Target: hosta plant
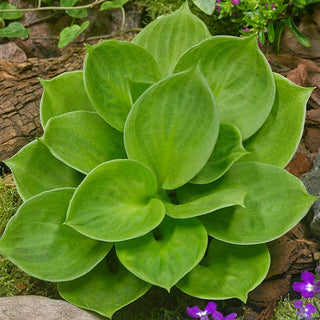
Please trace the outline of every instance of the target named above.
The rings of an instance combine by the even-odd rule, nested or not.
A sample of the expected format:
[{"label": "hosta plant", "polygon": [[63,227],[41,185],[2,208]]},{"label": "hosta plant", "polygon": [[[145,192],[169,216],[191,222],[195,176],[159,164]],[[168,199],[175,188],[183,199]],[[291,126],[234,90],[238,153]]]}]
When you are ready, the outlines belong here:
[{"label": "hosta plant", "polygon": [[184,5],[176,12],[152,22],[131,43],[112,40],[88,46],[83,71],[64,73],[51,80],[41,80],[44,88],[40,111],[44,135],[26,146],[6,163],[12,170],[19,193],[25,202],[8,224],[0,243],[0,252],[29,274],[45,280],[57,282],[61,296],[75,305],[92,310],[109,317],[117,310],[142,296],[153,285],[170,290],[174,285],[189,295],[206,299],[224,299],[234,297],[246,302],[248,293],[266,277],[270,262],[269,252],[265,243],[282,235],[295,225],[305,215],[315,198],[307,193],[302,183],[284,169],[295,151],[303,130],[305,106],[312,89],[296,86],[285,78],[272,72],[254,37],[238,38],[225,36],[211,37],[205,25]]}]

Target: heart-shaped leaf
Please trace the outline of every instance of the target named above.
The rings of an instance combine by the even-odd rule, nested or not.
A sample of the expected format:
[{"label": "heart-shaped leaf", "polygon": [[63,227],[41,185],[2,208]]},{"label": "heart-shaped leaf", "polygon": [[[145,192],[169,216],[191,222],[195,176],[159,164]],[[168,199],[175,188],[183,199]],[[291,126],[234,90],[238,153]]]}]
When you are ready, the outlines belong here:
[{"label": "heart-shaped leaf", "polygon": [[289,80],[278,74],[274,74],[277,90],[274,104],[270,114],[262,128],[254,135],[244,142],[245,146],[249,153],[240,160],[263,162],[283,167],[285,167],[291,159],[296,150],[302,135],[303,131],[306,107],[307,102],[313,89],[300,87],[294,84]]},{"label": "heart-shaped leaf", "polygon": [[[23,17],[23,12],[0,12],[0,18],[7,20],[14,20]],[[17,7],[5,1],[0,1],[0,10],[13,10],[18,9]]]},{"label": "heart-shaped leaf", "polygon": [[255,37],[238,38],[227,36],[217,36],[206,40],[195,46],[185,53],[180,59],[175,67],[174,72],[180,72],[200,63],[204,75],[208,81],[211,89],[215,97],[221,122],[231,123],[241,130],[243,139],[246,139],[255,133],[263,124],[267,118],[271,110],[275,95],[275,87],[273,75],[268,62],[257,45],[257,41]]},{"label": "heart-shaped leaf", "polygon": [[47,190],[66,187],[77,187],[84,177],[81,173],[69,167],[54,157],[46,146],[40,140],[35,140],[24,147],[15,155],[11,158],[5,161],[5,164],[9,166],[11,170],[19,193],[23,200],[25,200]]},{"label": "heart-shaped leaf", "polygon": [[208,234],[223,241],[240,244],[255,244],[270,241],[279,237],[288,231],[298,223],[304,216],[317,197],[312,196],[307,193],[304,186],[300,180],[281,168],[263,163],[253,162],[241,162],[235,164],[222,179],[231,183],[235,181],[246,186],[248,191],[245,200],[245,207],[237,206],[225,208],[200,217],[207,230]]},{"label": "heart-shaped leaf", "polygon": [[124,4],[128,2],[128,0],[114,0],[112,1],[107,1],[103,2],[100,8],[100,12],[102,10],[107,10],[121,8]]},{"label": "heart-shaped leaf", "polygon": [[228,171],[232,164],[238,160],[248,152],[243,148],[241,134],[238,128],[230,124],[222,123],[220,125],[218,138],[214,149],[208,161],[201,171],[189,182],[199,184],[206,184],[218,179],[226,172]]},{"label": "heart-shaped leaf", "polygon": [[231,206],[238,205],[244,206],[244,200],[247,193],[247,190],[245,186],[232,182],[221,180],[210,184],[200,185],[187,184],[176,191],[176,197],[179,204],[174,204],[167,201],[164,201],[166,209],[166,214],[176,219],[183,219],[197,216],[212,212],[219,209]]},{"label": "heart-shaped leaf", "polygon": [[204,299],[220,299],[237,298],[245,303],[247,299],[247,294],[262,282],[266,276],[270,265],[270,257],[267,247],[263,244],[259,245],[245,246],[230,244],[213,239],[209,245],[208,253],[200,263],[177,284],[178,288],[189,295]]},{"label": "heart-shaped leaf", "polygon": [[0,241],[0,250],[1,254],[7,257],[20,268],[31,275],[35,277],[49,281],[62,281],[74,279],[85,274],[93,268],[109,251],[112,247],[112,243],[101,242],[90,239],[78,233],[71,228],[63,225],[70,200],[74,192],[75,188],[64,188],[44,192],[26,201],[19,209],[16,215],[12,218],[8,224],[4,234]]},{"label": "heart-shaped leaf", "polygon": [[160,184],[163,189],[173,190],[183,185],[193,178],[201,169],[210,157],[218,135],[219,121],[214,99],[206,81],[198,68],[168,77],[149,88],[136,102],[127,120],[124,135],[126,150],[129,158],[141,161],[151,168],[156,175]]},{"label": "heart-shaped leaf", "polygon": [[105,241],[121,241],[141,236],[147,233],[159,225],[165,214],[164,204],[154,196],[158,189],[158,185],[154,174],[145,166],[137,161],[129,160],[113,160],[102,164],[92,170],[79,186],[72,199],[67,215],[66,224],[72,227],[79,232],[84,234],[92,238]]},{"label": "heart-shaped leaf", "polygon": [[60,33],[60,38],[57,46],[59,47],[57,48],[62,48],[66,46],[72,41],[80,35],[89,25],[89,21],[86,21],[82,23],[81,26],[74,24],[69,27],[64,28]]},{"label": "heart-shaped leaf", "polygon": [[161,17],[155,20],[146,27],[134,38],[133,43],[134,43],[144,48],[154,56],[159,65],[161,71],[162,77],[164,77],[172,73],[173,68],[181,55],[188,49],[194,45],[211,36],[206,26],[199,18],[192,14],[186,1],[181,7],[181,8],[171,15]]},{"label": "heart-shaped leaf", "polygon": [[95,111],[86,93],[84,85],[83,75],[83,71],[76,71],[74,72],[66,72],[50,80],[46,80],[40,79],[42,86],[43,84],[44,92],[41,100],[40,109],[40,116],[42,125],[44,128],[49,118],[73,111],[82,110]]},{"label": "heart-shaped leaf", "polygon": [[58,283],[59,294],[66,300],[73,304],[82,308],[92,310],[101,314],[109,318],[118,310],[142,296],[148,291],[151,285],[139,279],[125,269],[116,258],[114,258],[111,251],[106,260],[101,261],[91,272],[80,278],[71,281]]},{"label": "heart-shaped leaf", "polygon": [[160,73],[159,68],[155,60],[147,51],[140,47],[131,43],[114,40],[109,40],[93,46],[87,46],[87,53],[84,64],[85,85],[89,96],[96,110],[108,123],[119,131],[123,131],[125,121],[132,106],[128,84],[128,80],[140,82],[157,82],[160,78]]},{"label": "heart-shaped leaf", "polygon": [[2,29],[0,29],[0,37],[8,37],[6,38],[20,37],[22,38],[28,36],[31,31],[31,30],[26,28],[19,22],[10,22],[8,26]]},{"label": "heart-shaped leaf", "polygon": [[207,247],[207,234],[205,229],[201,223],[196,219],[177,220],[166,217],[156,230],[142,237],[124,242],[120,242],[116,244],[116,252],[122,264],[130,271],[138,277],[148,282],[170,290],[181,278],[198,264],[204,255]]},{"label": "heart-shaped leaf", "polygon": [[59,159],[68,165],[83,173],[87,173],[100,164],[109,160],[127,158],[126,155],[123,142],[123,136],[119,131],[108,125],[96,112],[82,111],[75,111],[51,118],[46,125],[43,140],[53,154]]}]

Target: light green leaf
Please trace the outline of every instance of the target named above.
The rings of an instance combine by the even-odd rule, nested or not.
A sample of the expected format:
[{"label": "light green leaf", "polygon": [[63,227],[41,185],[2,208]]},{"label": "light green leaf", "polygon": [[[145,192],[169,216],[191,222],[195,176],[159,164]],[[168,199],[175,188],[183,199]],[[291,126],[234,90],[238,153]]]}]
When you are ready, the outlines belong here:
[{"label": "light green leaf", "polygon": [[123,131],[125,121],[132,106],[128,84],[128,80],[139,82],[155,82],[159,80],[160,76],[160,72],[156,62],[152,56],[142,48],[131,43],[114,40],[109,40],[93,46],[87,46],[87,53],[84,64],[85,85],[89,96],[96,110],[108,123],[119,131]]},{"label": "light green leaf", "polygon": [[143,82],[131,81],[129,78],[128,80],[128,84],[131,96],[131,99],[132,103],[135,103],[138,98],[154,83],[148,82]]},{"label": "light green leaf", "polygon": [[241,134],[238,128],[232,125],[225,123],[220,124],[218,139],[212,153],[208,161],[201,171],[189,182],[199,184],[206,184],[216,180],[221,177],[224,173],[228,171],[232,164],[248,153],[243,147],[242,144]]},{"label": "light green leaf", "polygon": [[0,29],[0,37],[5,37],[9,38],[18,37],[26,37],[32,31],[28,29],[27,29],[19,22],[11,22],[8,26],[2,29]]},{"label": "light green leaf", "polygon": [[90,271],[109,251],[112,247],[112,243],[99,242],[83,236],[64,224],[66,213],[70,200],[75,189],[71,188],[64,188],[44,192],[26,201],[19,209],[16,215],[12,218],[8,224],[4,234],[0,241],[0,250],[1,254],[7,257],[15,264],[24,271],[33,276],[48,281],[60,281],[71,280],[83,275]]},{"label": "light green leaf", "polygon": [[177,220],[166,217],[157,229],[143,237],[123,242],[116,243],[116,252],[122,264],[130,271],[138,277],[148,282],[164,288],[168,290],[178,282],[182,277],[196,266],[204,256],[207,246],[207,234],[205,229],[197,219],[191,219]]},{"label": "light green leaf", "polygon": [[[23,17],[23,12],[0,12],[0,18],[7,20],[13,20],[18,19],[22,17]],[[0,1],[0,10],[7,10],[18,9],[16,6],[12,5],[7,2],[3,1]]]},{"label": "light green leaf", "polygon": [[67,215],[66,224],[72,227],[79,232],[84,234],[92,238],[105,241],[120,241],[130,239],[141,236],[158,226],[164,217],[165,213],[165,209],[162,201],[154,197],[158,187],[156,179],[150,169],[137,161],[129,160],[114,160],[102,164],[92,170],[79,186],[72,199]]},{"label": "light green leaf", "polygon": [[5,161],[5,164],[9,166],[11,170],[19,193],[23,200],[26,200],[44,191],[60,188],[69,187],[77,187],[84,177],[81,173],[67,166],[52,155],[47,147],[40,140],[35,140],[24,147],[15,155],[11,158]]},{"label": "light green leaf", "polygon": [[66,10],[66,13],[70,16],[74,18],[80,19],[84,18],[88,16],[88,13],[86,9],[75,9],[71,10]]},{"label": "light green leaf", "polygon": [[196,267],[177,284],[178,288],[189,295],[204,299],[220,299],[237,298],[246,303],[248,293],[260,284],[266,276],[270,265],[270,256],[267,248],[265,244],[248,246],[244,246],[229,244],[213,239],[209,245],[209,249],[207,254],[197,267]]},{"label": "light green leaf", "polygon": [[156,175],[160,185],[163,189],[172,190],[184,185],[198,173],[210,157],[218,135],[219,121],[214,99],[206,81],[198,68],[168,77],[149,88],[136,102],[126,122],[124,137],[126,150],[129,158],[141,161],[151,168]]},{"label": "light green leaf", "polygon": [[251,161],[264,162],[282,167],[286,166],[294,154],[301,138],[303,131],[306,107],[307,102],[313,89],[300,87],[278,74],[274,74],[277,89],[275,101],[271,112],[265,123],[257,133],[244,142],[245,148],[250,152],[240,160]]},{"label": "light green leaf", "polygon": [[110,257],[112,250],[106,260],[101,261],[91,272],[80,278],[69,282],[62,282],[58,283],[58,289],[61,296],[66,300],[73,304],[82,308],[95,311],[109,318],[118,310],[142,296],[148,291],[151,285],[140,280],[129,272],[112,256]]},{"label": "light green leaf", "polygon": [[179,10],[170,15],[161,17],[155,20],[146,27],[136,36],[132,42],[144,48],[154,56],[159,65],[163,77],[171,74],[174,66],[183,53],[194,45],[211,36],[206,26],[199,18],[192,14],[186,1]]},{"label": "light green leaf", "polygon": [[124,147],[122,134],[110,126],[95,112],[83,111],[75,111],[51,118],[46,125],[43,140],[54,156],[71,167],[86,174],[98,165],[106,161],[116,159],[123,159],[127,158]]},{"label": "light green leaf", "polygon": [[103,2],[100,8],[100,11],[103,10],[115,9],[120,8],[126,3],[130,0],[115,0],[113,1],[107,1]]},{"label": "light green leaf", "polygon": [[82,71],[77,71],[73,72],[67,72],[57,76],[50,80],[39,79],[44,89],[44,92],[41,100],[40,109],[40,114],[41,122],[44,128],[49,118],[73,111],[82,110],[95,111],[86,93],[84,85],[83,75]]},{"label": "light green leaf", "polygon": [[64,28],[60,33],[60,38],[57,46],[59,47],[57,48],[62,48],[66,46],[72,41],[80,35],[89,25],[89,21],[86,21],[82,23],[81,26],[74,24],[72,26]]},{"label": "light green leaf", "polygon": [[201,10],[207,14],[210,15],[214,12],[215,8],[216,0],[192,0],[195,5]]},{"label": "light green leaf", "polygon": [[273,240],[279,237],[288,231],[298,223],[305,215],[317,197],[312,196],[307,193],[304,186],[300,180],[281,168],[267,164],[255,162],[241,162],[235,164],[222,179],[231,182],[235,182],[245,185],[248,191],[245,200],[245,207],[237,206],[227,208],[219,210],[207,215],[200,217],[207,230],[208,234],[223,241],[239,244],[254,244],[261,243]]},{"label": "light green leaf", "polygon": [[183,219],[197,216],[212,212],[219,209],[236,205],[244,206],[244,200],[248,190],[242,185],[240,185],[235,182],[227,182],[219,180],[210,184],[200,185],[187,184],[184,186],[176,190],[176,197],[179,204],[174,204],[164,201],[166,209],[166,214],[176,219]]},{"label": "light green leaf", "polygon": [[219,112],[220,121],[230,123],[240,129],[243,139],[246,139],[252,135],[263,125],[271,110],[274,101],[275,93],[275,85],[273,75],[268,62],[257,45],[257,41],[255,37],[238,38],[227,36],[217,36],[206,40],[197,45],[192,48],[181,57],[173,72],[180,72],[200,63],[201,69],[208,82],[215,97]]}]

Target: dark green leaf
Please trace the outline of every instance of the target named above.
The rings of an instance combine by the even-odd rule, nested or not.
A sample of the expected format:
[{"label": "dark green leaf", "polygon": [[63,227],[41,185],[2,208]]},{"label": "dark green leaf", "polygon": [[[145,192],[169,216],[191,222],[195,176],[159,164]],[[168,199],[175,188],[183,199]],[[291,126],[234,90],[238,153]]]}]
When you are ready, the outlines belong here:
[{"label": "dark green leaf", "polygon": [[310,47],[311,46],[310,42],[306,36],[298,29],[294,22],[292,17],[286,20],[286,23],[288,27],[294,36],[298,41],[300,43],[304,46],[306,47]]}]

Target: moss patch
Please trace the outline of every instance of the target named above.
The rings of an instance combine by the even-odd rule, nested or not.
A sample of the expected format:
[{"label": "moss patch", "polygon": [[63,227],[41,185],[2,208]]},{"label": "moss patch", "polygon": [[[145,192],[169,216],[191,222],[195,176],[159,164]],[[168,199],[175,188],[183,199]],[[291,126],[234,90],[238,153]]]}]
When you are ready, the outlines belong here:
[{"label": "moss patch", "polygon": [[[37,279],[31,277],[18,268],[7,259],[0,255],[0,297],[19,295],[39,295],[52,298],[59,298],[59,295],[55,283],[50,283]],[[23,203],[12,181],[7,177],[3,179],[0,178],[0,236],[2,235],[5,229],[6,225],[10,218],[14,215],[18,208]]]}]

